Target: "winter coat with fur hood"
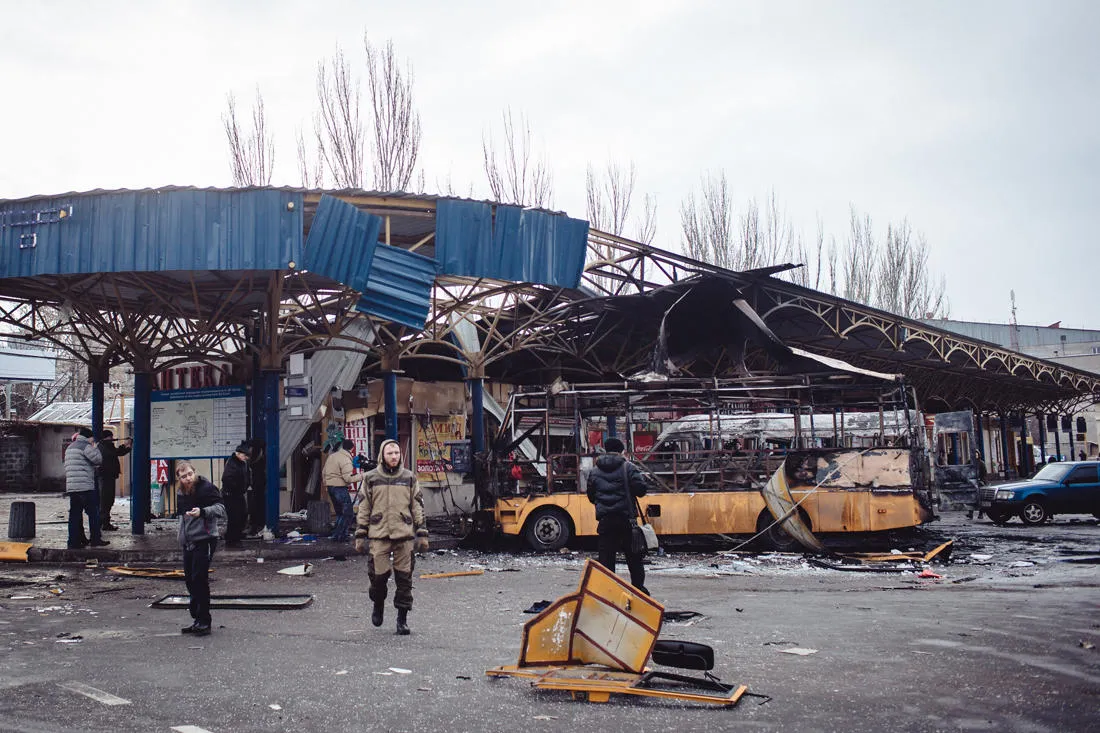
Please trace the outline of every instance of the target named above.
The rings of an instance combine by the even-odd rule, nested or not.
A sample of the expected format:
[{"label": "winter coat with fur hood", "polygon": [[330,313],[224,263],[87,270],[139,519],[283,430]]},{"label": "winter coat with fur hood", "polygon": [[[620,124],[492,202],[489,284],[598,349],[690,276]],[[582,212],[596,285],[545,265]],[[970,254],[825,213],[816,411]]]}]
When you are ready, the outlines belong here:
[{"label": "winter coat with fur hood", "polygon": [[382,443],[379,450],[380,461],[377,467],[366,473],[360,493],[361,500],[358,508],[356,538],[403,540],[429,536],[425,521],[423,498],[415,474],[399,465],[395,470],[389,470],[381,460],[382,452],[386,445],[395,441],[387,440]]}]

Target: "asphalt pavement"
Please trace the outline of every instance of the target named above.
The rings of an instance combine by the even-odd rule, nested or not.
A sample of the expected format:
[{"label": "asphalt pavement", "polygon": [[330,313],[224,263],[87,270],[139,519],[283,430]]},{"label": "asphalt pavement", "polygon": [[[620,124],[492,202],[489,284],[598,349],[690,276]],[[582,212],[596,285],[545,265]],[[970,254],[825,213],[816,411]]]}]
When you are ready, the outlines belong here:
[{"label": "asphalt pavement", "polygon": [[[370,626],[365,557],[314,558],[312,576],[280,575],[291,559],[220,553],[214,558],[214,594],[310,594],[314,601],[305,609],[282,611],[214,610],[214,635],[196,640],[178,632],[189,621],[186,612],[149,607],[163,595],[185,593],[182,582],[121,576],[81,562],[0,565],[0,730],[21,733],[72,731],[518,731],[692,731],[737,730],[834,731],[1095,731],[1100,699],[1098,554],[1100,528],[1094,520],[1061,521],[1035,528],[968,520],[959,513],[918,532],[894,550],[925,549],[951,537],[956,543],[946,562],[892,572],[845,572],[814,567],[801,555],[684,551],[649,558],[647,585],[666,608],[701,614],[682,623],[666,622],[660,636],[709,644],[717,651],[715,674],[754,693],[729,710],[616,697],[606,704],[572,701],[567,693],[534,690],[525,680],[486,678],[485,670],[517,660],[526,607],[574,591],[589,550],[547,554],[436,550],[418,558],[416,574],[474,571],[481,574],[416,580],[411,637],[394,636],[392,607],[381,629]],[[919,577],[924,568],[941,577]]]}]

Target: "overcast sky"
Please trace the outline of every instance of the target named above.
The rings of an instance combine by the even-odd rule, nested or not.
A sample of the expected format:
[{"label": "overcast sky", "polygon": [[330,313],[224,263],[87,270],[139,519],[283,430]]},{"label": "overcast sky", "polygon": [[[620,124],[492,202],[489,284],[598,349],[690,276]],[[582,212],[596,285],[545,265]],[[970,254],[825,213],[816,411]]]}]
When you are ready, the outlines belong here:
[{"label": "overcast sky", "polygon": [[933,270],[945,274],[953,319],[1007,322],[1014,288],[1020,323],[1100,328],[1094,285],[1100,273],[1100,2],[646,2],[261,2],[80,2],[5,3],[0,14],[0,198],[81,190],[169,185],[232,185],[221,118],[229,91],[247,108],[259,85],[276,138],[275,184],[299,185],[294,146],[295,129],[312,130],[317,62],[340,46],[359,65],[364,30],[379,44],[390,38],[414,70],[416,100],[424,126],[420,161],[431,193],[448,179],[458,192],[490,197],[481,163],[483,133],[498,129],[503,108],[525,115],[554,172],[554,208],[585,218],[585,166],[613,160],[637,165],[636,199],[649,192],[658,199],[657,247],[680,250],[680,204],[707,172],[725,171],[737,206],[771,192],[807,238],[814,235],[819,217],[827,234],[846,239],[850,206],[872,217],[878,231],[905,218],[929,240]]}]

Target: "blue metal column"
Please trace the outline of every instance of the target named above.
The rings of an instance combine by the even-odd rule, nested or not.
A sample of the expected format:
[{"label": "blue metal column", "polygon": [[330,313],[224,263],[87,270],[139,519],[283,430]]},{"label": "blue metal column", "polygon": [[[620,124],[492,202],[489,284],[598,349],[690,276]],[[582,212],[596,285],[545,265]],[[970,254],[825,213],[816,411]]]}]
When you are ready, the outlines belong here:
[{"label": "blue metal column", "polygon": [[131,486],[131,518],[132,534],[141,535],[145,534],[144,524],[150,508],[150,450],[151,406],[150,402],[152,382],[152,375],[147,372],[134,372],[133,431]]},{"label": "blue metal column", "polygon": [[485,444],[483,379],[474,378],[469,380],[471,390],[472,412],[471,430],[472,452],[476,454],[485,452]]},{"label": "blue metal column", "polygon": [[262,413],[265,445],[266,487],[266,514],[265,519],[267,528],[274,533],[278,528],[278,519],[280,511],[280,467],[279,463],[280,447],[279,396],[278,392],[280,372],[273,370],[265,370],[261,372],[262,394]]},{"label": "blue metal column", "polygon": [[104,382],[97,379],[91,382],[92,388],[92,405],[91,428],[96,440],[101,439],[103,430],[104,414]]},{"label": "blue metal column", "polygon": [[613,414],[607,417],[607,438],[617,438],[617,423],[616,418]]},{"label": "blue metal column", "polygon": [[[397,374],[391,371],[384,374],[384,400],[385,420],[386,438],[398,441],[397,387]],[[381,458],[379,455],[378,459],[380,462]]]},{"label": "blue metal column", "polygon": [[998,413],[1000,424],[1002,455],[1002,474],[1006,481],[1009,477],[1009,468],[1010,464],[1008,450],[1008,436],[1007,417],[1003,411]]}]

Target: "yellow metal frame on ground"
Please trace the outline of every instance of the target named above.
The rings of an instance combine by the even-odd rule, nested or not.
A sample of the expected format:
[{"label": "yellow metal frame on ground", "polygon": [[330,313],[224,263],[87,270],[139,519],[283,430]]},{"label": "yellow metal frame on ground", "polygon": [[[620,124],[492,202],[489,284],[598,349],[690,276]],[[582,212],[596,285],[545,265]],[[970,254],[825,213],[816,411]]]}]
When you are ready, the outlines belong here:
[{"label": "yellow metal frame on ground", "polygon": [[28,552],[34,543],[10,542],[0,542],[0,561],[5,561],[28,562]]},{"label": "yellow metal frame on ground", "polygon": [[522,667],[507,665],[489,670],[485,673],[491,677],[514,677],[530,679],[534,688],[570,692],[573,699],[599,703],[608,702],[612,694],[632,695],[729,707],[736,705],[747,690],[747,685],[731,686],[727,693],[712,693],[644,687],[649,678],[647,674],[618,671],[596,666],[560,667]]}]

